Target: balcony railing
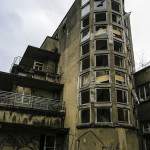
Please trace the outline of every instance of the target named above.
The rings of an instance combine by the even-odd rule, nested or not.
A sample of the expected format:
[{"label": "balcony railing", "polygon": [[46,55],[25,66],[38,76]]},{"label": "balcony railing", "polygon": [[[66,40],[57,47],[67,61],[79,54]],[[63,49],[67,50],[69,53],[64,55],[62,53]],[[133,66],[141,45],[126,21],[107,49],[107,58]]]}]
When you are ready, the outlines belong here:
[{"label": "balcony railing", "polygon": [[46,110],[51,112],[52,111],[63,112],[65,110],[64,107],[64,103],[59,100],[55,99],[51,99],[47,98],[33,96],[29,95],[25,95],[17,93],[12,92],[0,91],[0,106],[14,107],[18,107],[28,109],[29,109]]}]

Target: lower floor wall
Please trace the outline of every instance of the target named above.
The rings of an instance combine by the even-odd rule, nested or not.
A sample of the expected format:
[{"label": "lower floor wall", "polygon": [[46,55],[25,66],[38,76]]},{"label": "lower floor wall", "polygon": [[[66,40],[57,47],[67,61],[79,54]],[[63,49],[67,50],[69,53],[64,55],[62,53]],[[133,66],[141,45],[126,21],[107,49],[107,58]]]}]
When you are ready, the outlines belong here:
[{"label": "lower floor wall", "polygon": [[68,150],[139,150],[138,138],[137,133],[136,131],[131,129],[117,128],[92,128],[90,129],[77,129],[76,135],[74,139],[76,139],[75,142],[74,142],[70,140],[71,143],[75,143],[75,144],[74,148]]},{"label": "lower floor wall", "polygon": [[66,150],[66,144],[65,146],[66,138],[64,135],[60,135],[56,134],[47,133],[47,135],[43,135],[27,133],[23,133],[25,132],[23,130],[22,133],[14,133],[16,132],[8,133],[4,133],[0,132],[0,150],[48,150],[46,149],[53,150]]}]

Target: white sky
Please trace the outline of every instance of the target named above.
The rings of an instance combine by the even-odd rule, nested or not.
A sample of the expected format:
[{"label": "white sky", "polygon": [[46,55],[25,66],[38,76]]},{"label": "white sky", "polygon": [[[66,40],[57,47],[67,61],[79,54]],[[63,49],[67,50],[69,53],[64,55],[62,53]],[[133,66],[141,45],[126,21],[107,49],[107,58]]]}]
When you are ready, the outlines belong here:
[{"label": "white sky", "polygon": [[[9,71],[12,62],[14,57],[18,56],[22,56],[28,45],[32,45],[38,47],[39,47],[47,35],[51,36],[69,9],[72,4],[73,4],[74,0],[16,0],[0,0],[0,71]],[[149,20],[150,11],[149,7],[150,1],[146,0],[125,0],[126,6],[126,11],[131,12],[131,23],[133,39],[134,50],[135,54],[136,66],[138,68],[140,62],[145,63],[150,61],[149,39],[150,31],[150,18]]]}]

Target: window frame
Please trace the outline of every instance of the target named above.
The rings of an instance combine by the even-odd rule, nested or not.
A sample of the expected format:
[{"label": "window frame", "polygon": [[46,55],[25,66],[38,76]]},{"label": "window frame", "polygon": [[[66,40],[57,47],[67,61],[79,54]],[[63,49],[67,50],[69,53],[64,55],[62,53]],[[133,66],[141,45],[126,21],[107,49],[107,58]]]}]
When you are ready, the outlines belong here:
[{"label": "window frame", "polygon": [[[128,95],[128,91],[123,89],[116,88],[116,97],[117,103],[124,104],[126,104],[126,106],[129,102]],[[118,101],[117,91],[120,91],[125,92],[126,96],[126,102],[124,102]],[[123,95],[122,96],[123,98]]]},{"label": "window frame", "polygon": [[[86,107],[88,108],[83,108],[79,110],[79,116],[80,120],[79,118],[80,122],[79,120],[80,124],[90,124],[91,122],[91,111],[90,107]],[[88,117],[89,121],[90,122],[82,122],[82,111],[84,111],[85,110],[89,110],[89,119]]]},{"label": "window frame", "polygon": [[[100,54],[96,54],[95,57],[95,67],[98,68],[105,68],[110,66],[109,54],[102,53]],[[104,55],[102,56],[106,55],[108,59],[108,65],[106,66],[97,66],[97,57],[100,56],[101,56]]]},{"label": "window frame", "polygon": [[[117,107],[117,115],[118,115],[118,121],[119,123],[123,123],[123,124],[130,124],[130,111],[129,108],[125,108],[123,107],[123,108],[122,107]],[[119,112],[118,111],[119,111],[119,109],[121,110],[122,109],[123,111],[127,111],[127,117],[128,117],[127,119],[129,120],[126,121],[126,120],[119,120]],[[123,116],[124,118],[125,119],[125,116]],[[124,112],[123,112],[124,113]],[[125,115],[125,114],[124,115]]]},{"label": "window frame", "polygon": [[[96,24],[103,23],[107,22],[108,18],[107,16],[107,12],[102,12],[104,11],[100,12],[95,12],[94,15],[94,23]],[[105,20],[97,21],[96,20],[96,15],[99,14],[105,14],[106,19]]]}]

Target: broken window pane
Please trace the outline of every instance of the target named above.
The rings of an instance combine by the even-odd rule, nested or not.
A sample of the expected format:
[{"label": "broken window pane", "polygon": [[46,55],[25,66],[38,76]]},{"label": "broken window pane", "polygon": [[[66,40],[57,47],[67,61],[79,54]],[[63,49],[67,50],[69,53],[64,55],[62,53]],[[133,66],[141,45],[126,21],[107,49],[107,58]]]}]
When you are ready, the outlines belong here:
[{"label": "broken window pane", "polygon": [[114,41],[114,51],[118,52],[122,52],[123,51],[123,47],[122,43],[118,41]]},{"label": "broken window pane", "polygon": [[100,70],[102,71],[96,71],[96,83],[109,83],[109,71],[105,70]]},{"label": "broken window pane", "polygon": [[106,0],[94,0],[94,10],[99,11],[107,9],[106,8]]},{"label": "broken window pane", "polygon": [[82,19],[81,24],[82,26],[80,27],[84,28],[88,26],[89,24],[89,14],[88,16]]},{"label": "broken window pane", "polygon": [[103,102],[110,101],[110,93],[109,89],[97,89],[96,92],[96,101],[99,102]]},{"label": "broken window pane", "polygon": [[122,39],[123,31],[121,28],[114,26],[113,27],[113,36],[117,38]]},{"label": "broken window pane", "polygon": [[90,81],[90,74],[88,73],[84,74],[81,76],[81,87],[84,86],[88,85]]},{"label": "broken window pane", "polygon": [[85,104],[90,102],[90,90],[86,90],[88,91],[82,91],[81,94],[81,104]]},{"label": "broken window pane", "polygon": [[84,55],[88,53],[89,53],[90,47],[90,45],[88,41],[87,43],[83,44],[82,47],[82,55]]},{"label": "broken window pane", "polygon": [[115,55],[115,66],[117,66],[123,68],[124,66],[124,59],[122,57]]},{"label": "broken window pane", "polygon": [[99,22],[106,21],[106,13],[96,13],[95,16],[95,22]]},{"label": "broken window pane", "polygon": [[90,58],[88,57],[82,60],[82,70],[88,69],[90,66]]},{"label": "broken window pane", "polygon": [[96,40],[96,50],[107,50],[108,46],[107,48],[107,40]]},{"label": "broken window pane", "polygon": [[121,16],[120,16],[116,14],[112,14],[112,21],[120,25],[122,24],[122,21]]},{"label": "broken window pane", "polygon": [[117,92],[117,102],[123,103],[127,103],[127,91],[119,90],[119,89],[115,92]]},{"label": "broken window pane", "polygon": [[112,0],[112,10],[117,11],[115,12],[120,12],[120,3],[116,2],[117,1]]},{"label": "broken window pane", "polygon": [[118,108],[118,120],[119,122],[123,122],[128,123],[129,119],[129,118],[128,114],[129,110],[124,108]]},{"label": "broken window pane", "polygon": [[108,33],[107,32],[107,26],[105,25],[96,25],[95,28],[95,35],[100,35]]},{"label": "broken window pane", "polygon": [[97,108],[97,122],[111,122],[111,117],[110,108]]},{"label": "broken window pane", "polygon": [[84,109],[82,110],[81,111],[81,123],[90,123],[90,109]]},{"label": "broken window pane", "polygon": [[81,40],[82,42],[88,39],[90,36],[89,28],[88,28],[84,30],[83,30],[81,34]]},{"label": "broken window pane", "polygon": [[122,72],[116,71],[115,74],[115,80],[117,84],[122,84],[120,85],[125,84],[126,80],[125,74]]},{"label": "broken window pane", "polygon": [[108,55],[97,55],[96,58],[96,66],[99,67],[107,67],[108,65]]},{"label": "broken window pane", "polygon": [[86,15],[90,12],[90,5],[89,4],[87,5],[83,8],[82,7],[81,13],[81,17],[84,17]]},{"label": "broken window pane", "polygon": [[82,6],[88,3],[90,1],[88,0],[83,0],[81,1],[82,5]]},{"label": "broken window pane", "polygon": [[44,64],[40,62],[36,62],[35,60],[33,68],[34,69],[38,71],[43,71],[44,68]]}]

